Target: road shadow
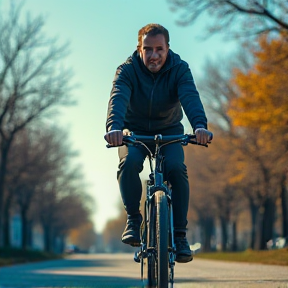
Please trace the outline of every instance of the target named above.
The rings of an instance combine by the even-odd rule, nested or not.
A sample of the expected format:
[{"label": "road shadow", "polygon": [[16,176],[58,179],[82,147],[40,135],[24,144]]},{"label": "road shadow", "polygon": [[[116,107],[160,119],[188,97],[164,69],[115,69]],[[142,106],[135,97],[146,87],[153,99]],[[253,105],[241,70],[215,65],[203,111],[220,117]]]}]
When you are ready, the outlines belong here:
[{"label": "road shadow", "polygon": [[[127,278],[127,273],[122,277],[120,271],[119,276],[113,276],[113,272],[109,276],[109,269],[117,269],[117,265],[119,268],[119,263],[104,259],[62,259],[64,260],[48,261],[37,263],[23,264],[10,267],[4,267],[0,269],[0,288],[46,288],[50,287],[73,288],[92,288],[99,287],[104,288],[108,287],[129,288],[144,288],[145,284],[139,279],[135,278],[135,275]],[[97,267],[105,268],[104,274],[102,271],[97,272]]]},{"label": "road shadow", "polygon": [[47,274],[42,273],[44,274],[30,275],[24,278],[23,275],[15,281],[10,281],[6,283],[1,280],[1,288],[52,288],[50,287],[59,288],[110,288],[114,287],[123,288],[145,288],[146,286],[139,280],[131,278],[123,277],[99,276],[95,276],[63,275],[49,275],[49,278],[47,278]]},{"label": "road shadow", "polygon": [[[189,283],[194,285],[197,284],[207,284],[211,283],[218,284],[224,283],[223,284],[231,283],[231,285],[235,284],[239,284],[240,279],[222,279],[208,278],[200,277],[196,277],[192,279],[190,278],[181,278],[175,279],[175,284],[187,284]],[[245,283],[250,284],[254,282],[259,284],[260,283],[275,283],[275,279],[270,279],[272,280],[266,279],[262,280],[258,279],[258,280],[249,279],[245,280],[241,279],[241,286],[242,284],[244,288],[245,287]],[[288,283],[288,277],[286,281],[286,278],[285,280],[277,279],[277,283],[281,283],[286,284]]]}]

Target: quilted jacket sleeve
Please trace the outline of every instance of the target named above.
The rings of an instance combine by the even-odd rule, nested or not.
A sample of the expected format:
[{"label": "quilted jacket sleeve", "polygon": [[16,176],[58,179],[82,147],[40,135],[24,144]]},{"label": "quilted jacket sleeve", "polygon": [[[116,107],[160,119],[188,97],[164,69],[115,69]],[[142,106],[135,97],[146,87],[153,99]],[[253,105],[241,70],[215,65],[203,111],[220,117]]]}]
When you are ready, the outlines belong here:
[{"label": "quilted jacket sleeve", "polygon": [[191,72],[187,63],[183,61],[178,72],[178,86],[177,88],[178,92],[178,96],[184,111],[194,131],[198,128],[203,128],[207,129],[207,120],[204,109]]},{"label": "quilted jacket sleeve", "polygon": [[110,95],[110,99],[108,105],[107,117],[106,126],[106,131],[108,132],[112,130],[122,130],[124,127],[124,120],[129,103],[131,95],[132,86],[129,79],[127,65],[124,64],[118,67],[113,81],[113,86]]}]

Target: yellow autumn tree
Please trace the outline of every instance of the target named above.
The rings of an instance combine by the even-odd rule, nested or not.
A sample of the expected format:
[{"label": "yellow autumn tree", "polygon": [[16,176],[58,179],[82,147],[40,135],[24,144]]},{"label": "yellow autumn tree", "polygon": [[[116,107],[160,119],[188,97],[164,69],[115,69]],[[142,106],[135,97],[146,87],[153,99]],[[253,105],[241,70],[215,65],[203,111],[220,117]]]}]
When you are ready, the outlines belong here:
[{"label": "yellow autumn tree", "polygon": [[255,59],[254,66],[245,73],[239,69],[234,69],[234,76],[232,80],[238,91],[238,97],[231,100],[228,113],[235,127],[249,129],[249,133],[257,136],[255,143],[250,143],[250,151],[257,159],[264,158],[270,159],[270,163],[266,161],[266,168],[269,170],[277,170],[273,173],[283,172],[287,168],[288,158],[287,143],[288,145],[288,78],[287,74],[288,68],[288,42],[286,37],[280,35],[278,38],[269,39],[267,36],[262,36],[259,40],[259,49],[252,51]]},{"label": "yellow autumn tree", "polygon": [[267,36],[262,36],[259,40],[259,47],[252,52],[255,60],[253,66],[249,70],[244,72],[239,69],[235,69],[232,81],[238,91],[238,97],[231,101],[228,113],[233,123],[246,138],[244,138],[243,146],[250,161],[253,161],[259,171],[259,181],[262,182],[260,194],[263,199],[263,222],[261,225],[262,234],[260,242],[260,249],[265,249],[267,241],[273,237],[273,229],[276,206],[276,202],[280,195],[280,180],[284,172],[287,165],[288,119],[288,99],[287,95],[288,87],[288,79],[287,75],[288,67],[288,45],[287,38],[280,35],[278,38],[269,39]]},{"label": "yellow autumn tree", "polygon": [[229,113],[233,121],[236,126],[253,127],[261,128],[262,133],[276,129],[287,134],[288,130],[288,78],[287,74],[288,68],[288,45],[287,38],[279,36],[278,38],[270,39],[266,36],[262,36],[259,41],[259,49],[253,52],[255,59],[255,66],[246,73],[238,69],[235,69],[235,76],[233,80],[240,92],[240,97],[232,101]]}]

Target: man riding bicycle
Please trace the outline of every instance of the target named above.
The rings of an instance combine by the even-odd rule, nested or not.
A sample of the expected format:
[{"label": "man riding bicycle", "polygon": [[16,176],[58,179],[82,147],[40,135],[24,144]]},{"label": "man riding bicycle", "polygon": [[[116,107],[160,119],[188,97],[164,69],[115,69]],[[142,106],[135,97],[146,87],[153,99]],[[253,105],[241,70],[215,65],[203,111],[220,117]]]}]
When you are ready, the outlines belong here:
[{"label": "man riding bicycle", "polygon": [[[111,146],[118,146],[122,145],[123,136],[132,131],[138,135],[176,135],[185,133],[181,121],[183,117],[182,107],[196,135],[198,143],[205,145],[209,140],[210,133],[207,129],[207,121],[202,103],[194,82],[192,74],[187,63],[169,48],[169,32],[162,26],[158,24],[148,24],[139,30],[137,50],[121,65],[117,68],[110,97],[108,108],[105,139]],[[176,262],[190,262],[193,258],[186,236],[187,218],[189,200],[189,187],[187,171],[184,161],[184,153],[181,143],[176,143],[162,148],[162,152],[165,158],[164,165],[164,178],[168,180],[172,187],[173,214],[175,243],[176,247]],[[120,146],[119,151],[120,162],[117,177],[123,202],[127,213],[127,224],[122,235],[122,242],[134,246],[140,246],[140,228],[142,217],[139,210],[142,191],[142,187],[139,174],[143,169],[143,164],[148,152],[140,146],[135,147]]]}]

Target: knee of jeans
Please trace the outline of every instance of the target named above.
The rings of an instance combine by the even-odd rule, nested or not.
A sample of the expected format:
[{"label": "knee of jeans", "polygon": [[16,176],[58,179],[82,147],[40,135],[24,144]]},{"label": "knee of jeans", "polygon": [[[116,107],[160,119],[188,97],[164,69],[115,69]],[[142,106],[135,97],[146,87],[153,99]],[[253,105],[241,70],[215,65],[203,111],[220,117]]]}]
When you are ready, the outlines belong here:
[{"label": "knee of jeans", "polygon": [[119,165],[119,170],[132,170],[136,171],[140,173],[142,171],[143,167],[143,163],[137,159],[136,159],[133,157],[129,157],[129,154],[128,156],[122,159]]},{"label": "knee of jeans", "polygon": [[170,163],[165,167],[166,173],[167,171],[170,175],[171,173],[177,175],[182,174],[184,174],[182,173],[187,174],[187,168],[185,164],[180,162],[181,163],[177,162],[172,162],[174,163]]}]

